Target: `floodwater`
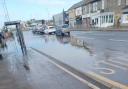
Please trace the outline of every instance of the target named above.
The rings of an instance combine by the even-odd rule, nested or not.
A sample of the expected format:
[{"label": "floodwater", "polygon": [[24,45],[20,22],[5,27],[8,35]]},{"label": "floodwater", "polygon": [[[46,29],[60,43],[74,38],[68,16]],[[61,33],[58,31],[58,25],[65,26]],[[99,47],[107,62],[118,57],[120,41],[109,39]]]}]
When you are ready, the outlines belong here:
[{"label": "floodwater", "polygon": [[[126,33],[117,33],[109,34],[109,32],[107,33],[98,33],[98,32],[92,35],[91,33],[79,34],[75,34],[74,36],[68,37],[57,37],[54,35],[34,35],[30,32],[24,32],[25,39],[27,47],[32,47],[49,55],[57,59],[62,62],[71,66],[76,69],[86,73],[87,71],[91,71],[95,73],[117,82],[122,83],[120,84],[128,85],[128,76],[127,78],[128,70],[128,62],[127,57],[128,59],[127,52],[128,54],[127,48],[128,50],[128,44],[126,38],[127,37]],[[116,38],[118,39],[114,41],[115,36],[120,34],[121,34],[122,39],[123,39],[124,36],[126,40],[118,40],[119,36]],[[87,35],[85,34],[89,34],[91,35]]]}]

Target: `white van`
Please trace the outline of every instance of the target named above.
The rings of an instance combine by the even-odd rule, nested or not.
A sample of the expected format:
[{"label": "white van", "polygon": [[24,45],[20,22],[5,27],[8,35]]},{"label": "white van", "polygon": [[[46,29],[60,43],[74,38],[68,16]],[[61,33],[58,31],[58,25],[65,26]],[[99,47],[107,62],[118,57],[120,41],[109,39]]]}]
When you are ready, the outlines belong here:
[{"label": "white van", "polygon": [[45,34],[54,34],[56,32],[56,28],[55,30],[54,26],[47,26],[47,29],[45,30],[44,31]]}]

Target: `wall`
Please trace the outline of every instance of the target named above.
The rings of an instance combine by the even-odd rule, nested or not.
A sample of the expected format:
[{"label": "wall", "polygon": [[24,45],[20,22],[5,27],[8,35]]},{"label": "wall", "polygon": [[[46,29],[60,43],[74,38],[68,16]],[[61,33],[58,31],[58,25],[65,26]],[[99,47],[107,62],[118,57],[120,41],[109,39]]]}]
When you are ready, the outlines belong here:
[{"label": "wall", "polygon": [[82,15],[82,7],[77,8],[75,9],[76,11],[75,12],[76,16],[78,16]]},{"label": "wall", "polygon": [[69,13],[69,24],[70,28],[74,28],[75,18],[75,9],[70,10],[68,11]]}]

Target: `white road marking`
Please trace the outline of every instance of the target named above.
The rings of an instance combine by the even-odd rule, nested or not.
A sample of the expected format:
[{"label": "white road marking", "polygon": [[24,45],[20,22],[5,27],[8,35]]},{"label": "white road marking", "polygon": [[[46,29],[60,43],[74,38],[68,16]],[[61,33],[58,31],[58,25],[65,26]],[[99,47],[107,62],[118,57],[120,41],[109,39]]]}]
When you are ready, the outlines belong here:
[{"label": "white road marking", "polygon": [[108,61],[121,65],[128,67],[128,64],[115,60],[110,59],[109,61],[108,59]]},{"label": "white road marking", "polygon": [[120,40],[112,39],[108,39],[111,41],[122,42],[128,42],[127,40]]},{"label": "white road marking", "polygon": [[126,58],[118,57],[117,56],[117,60],[128,62],[128,60]]},{"label": "white road marking", "polygon": [[94,34],[92,35],[99,36],[113,36],[113,34]]},{"label": "white road marking", "polygon": [[62,70],[74,77],[80,81],[88,85],[90,88],[95,89],[100,89],[100,88],[93,84],[87,81],[73,73],[60,65],[51,60],[49,60],[50,62]]},{"label": "white road marking", "polygon": [[[114,70],[107,68],[95,68],[93,69],[100,70],[100,73],[103,74],[112,75],[110,74],[115,74],[115,70]],[[107,73],[107,71],[108,71],[108,72]]]},{"label": "white road marking", "polygon": [[[93,84],[84,79],[73,73],[67,69],[55,62],[49,59],[48,58],[49,62],[50,62],[56,66],[57,67],[69,74],[78,80],[85,84],[89,87],[93,89],[100,89],[100,88]],[[33,50],[41,54],[41,53],[37,51],[37,50],[32,48]]]},{"label": "white road marking", "polygon": [[117,65],[107,62],[103,61],[102,63],[109,65],[114,67],[119,68],[123,70],[128,70],[126,69],[128,68]]},{"label": "white road marking", "polygon": [[127,70],[127,68],[125,67],[120,66],[107,62],[103,60],[104,61],[100,61],[95,64],[95,65],[104,64],[118,68],[125,70]]},{"label": "white road marking", "polygon": [[94,40],[96,38],[84,37],[79,36],[78,38],[86,39],[90,39]]}]

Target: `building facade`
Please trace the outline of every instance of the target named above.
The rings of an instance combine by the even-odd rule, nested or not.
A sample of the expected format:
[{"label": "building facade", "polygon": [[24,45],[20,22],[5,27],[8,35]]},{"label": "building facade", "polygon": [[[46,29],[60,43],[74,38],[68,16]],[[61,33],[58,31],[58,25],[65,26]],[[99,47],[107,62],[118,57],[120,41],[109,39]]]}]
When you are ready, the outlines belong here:
[{"label": "building facade", "polygon": [[109,3],[108,0],[84,0],[85,2],[85,4],[83,8],[83,17],[82,15],[83,20],[89,28],[93,26],[94,27],[106,27],[113,26],[114,24],[114,12],[112,11],[111,10],[108,3]]},{"label": "building facade", "polygon": [[[117,27],[123,24],[124,23],[126,24],[128,22],[127,19],[128,15],[126,9],[128,5],[128,0],[84,0],[85,4],[85,6],[83,8],[83,15],[82,17],[84,21],[85,19],[86,24],[89,23],[91,23],[91,26],[100,27],[106,27],[115,26]],[[123,9],[125,8],[125,10],[123,13]]]},{"label": "building facade", "polygon": [[68,10],[69,16],[69,26],[70,28],[74,28],[75,26],[75,9],[70,9]]},{"label": "building facade", "polygon": [[82,24],[82,13],[83,15],[82,8],[83,4],[84,6],[84,1],[81,1],[75,4],[70,8],[69,7],[68,13],[69,11],[69,24],[70,28],[77,28],[81,26]]},{"label": "building facade", "polygon": [[[66,19],[69,24],[70,28],[79,28],[86,29],[90,30],[91,27],[115,27],[113,26],[117,27],[123,25],[127,26],[128,22],[128,0],[83,0],[73,5],[69,8],[67,12],[68,12],[68,20]],[[55,22],[57,24],[62,24],[66,23],[64,21],[65,17],[64,19],[64,14],[62,13],[54,16]]]}]

